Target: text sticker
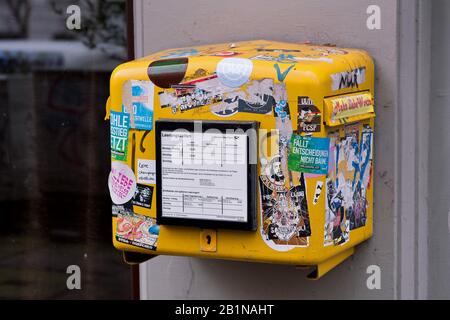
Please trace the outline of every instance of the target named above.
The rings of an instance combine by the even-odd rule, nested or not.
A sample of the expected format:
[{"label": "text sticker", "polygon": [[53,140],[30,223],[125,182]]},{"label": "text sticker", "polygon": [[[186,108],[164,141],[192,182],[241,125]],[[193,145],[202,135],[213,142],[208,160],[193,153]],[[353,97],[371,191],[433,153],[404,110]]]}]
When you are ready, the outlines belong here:
[{"label": "text sticker", "polygon": [[137,174],[137,182],[139,183],[152,184],[156,184],[156,171],[155,160],[138,159]]},{"label": "text sticker", "polygon": [[290,154],[289,152],[288,162],[289,170],[308,173],[323,174],[327,174],[328,170],[329,142],[329,138],[305,137],[293,134],[291,139]]},{"label": "text sticker", "polygon": [[116,160],[125,161],[127,156],[128,137],[129,119],[129,115],[124,113],[111,111],[110,118],[110,126],[111,150],[111,154],[112,158]]}]

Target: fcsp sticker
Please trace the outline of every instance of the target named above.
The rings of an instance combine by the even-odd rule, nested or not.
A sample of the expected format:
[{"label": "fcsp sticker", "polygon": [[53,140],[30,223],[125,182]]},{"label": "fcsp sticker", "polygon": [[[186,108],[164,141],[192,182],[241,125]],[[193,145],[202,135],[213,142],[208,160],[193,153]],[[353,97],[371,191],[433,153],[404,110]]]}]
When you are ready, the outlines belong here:
[{"label": "fcsp sticker", "polygon": [[314,104],[310,97],[304,96],[298,96],[298,132],[320,132],[321,128],[321,115],[320,111]]}]

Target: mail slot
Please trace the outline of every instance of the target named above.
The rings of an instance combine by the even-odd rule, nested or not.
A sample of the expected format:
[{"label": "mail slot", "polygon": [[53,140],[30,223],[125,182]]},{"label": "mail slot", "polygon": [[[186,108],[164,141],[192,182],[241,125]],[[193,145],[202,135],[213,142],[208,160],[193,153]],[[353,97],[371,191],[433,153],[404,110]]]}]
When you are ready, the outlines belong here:
[{"label": "mail slot", "polygon": [[112,203],[113,246],[124,252],[127,262],[137,262],[158,255],[178,255],[284,264],[313,267],[309,278],[319,278],[355,252],[355,246],[372,236],[373,212],[374,66],[371,57],[363,50],[261,40],[166,50],[117,66],[112,75],[107,110],[111,131],[111,171],[108,182]]}]

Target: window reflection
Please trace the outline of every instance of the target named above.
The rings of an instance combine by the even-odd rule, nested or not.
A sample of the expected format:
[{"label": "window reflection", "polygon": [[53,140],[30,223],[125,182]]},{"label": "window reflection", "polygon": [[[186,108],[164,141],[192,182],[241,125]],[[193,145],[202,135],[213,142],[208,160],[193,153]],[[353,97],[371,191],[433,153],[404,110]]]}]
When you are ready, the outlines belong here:
[{"label": "window reflection", "polygon": [[[109,170],[109,128],[104,120],[106,99],[109,93],[109,79],[112,69],[126,59],[125,1],[77,0],[63,1],[41,0],[1,0],[0,5],[0,194],[2,218],[0,225],[0,298],[62,299],[67,298],[131,298],[131,269],[122,262],[121,254],[112,247],[110,222],[110,201],[106,183]],[[66,286],[66,270],[69,265],[78,265],[81,269],[81,290],[68,290]],[[81,29],[70,30],[67,26],[69,4],[80,7]]]}]

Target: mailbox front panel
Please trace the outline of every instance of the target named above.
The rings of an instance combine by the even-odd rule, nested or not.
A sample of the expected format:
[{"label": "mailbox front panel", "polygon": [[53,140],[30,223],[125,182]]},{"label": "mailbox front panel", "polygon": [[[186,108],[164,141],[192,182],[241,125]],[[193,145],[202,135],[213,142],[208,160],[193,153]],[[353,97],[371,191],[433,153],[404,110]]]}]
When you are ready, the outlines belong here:
[{"label": "mailbox front panel", "polygon": [[345,252],[372,235],[374,110],[373,95],[374,67],[371,57],[363,50],[265,41],[256,41],[168,50],[118,66],[111,77],[111,93],[107,108],[111,126],[111,153],[112,167],[109,184],[112,201],[114,246],[121,250],[152,254],[183,255],[301,265],[315,265]]}]

